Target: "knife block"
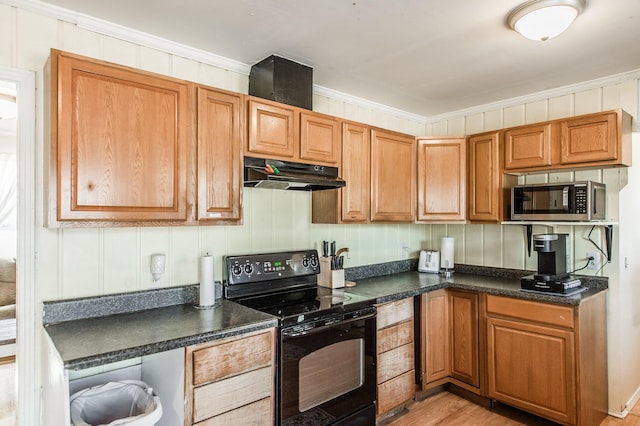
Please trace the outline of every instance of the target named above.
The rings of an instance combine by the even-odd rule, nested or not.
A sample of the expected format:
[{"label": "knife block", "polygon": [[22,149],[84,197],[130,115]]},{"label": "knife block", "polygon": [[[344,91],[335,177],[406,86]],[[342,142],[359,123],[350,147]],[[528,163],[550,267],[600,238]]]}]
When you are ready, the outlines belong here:
[{"label": "knife block", "polygon": [[322,256],[324,257],[320,257],[320,273],[318,279],[318,285],[324,287],[333,288],[343,288],[345,285],[344,273],[344,269],[335,270],[331,270],[331,257],[326,257]]}]

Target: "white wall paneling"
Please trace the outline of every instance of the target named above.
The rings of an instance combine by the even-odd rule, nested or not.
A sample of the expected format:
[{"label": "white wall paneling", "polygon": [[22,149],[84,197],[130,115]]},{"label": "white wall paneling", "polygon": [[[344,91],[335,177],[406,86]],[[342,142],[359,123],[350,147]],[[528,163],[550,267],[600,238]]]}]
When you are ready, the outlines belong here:
[{"label": "white wall paneling", "polygon": [[[402,243],[408,243],[410,257],[423,248],[439,249],[441,236],[455,236],[455,263],[535,269],[535,256],[526,257],[522,227],[491,225],[315,225],[310,223],[310,195],[305,193],[286,193],[246,189],[244,193],[244,224],[240,226],[167,227],[111,229],[47,229],[43,227],[43,153],[48,144],[44,128],[43,68],[52,47],[244,93],[248,87],[248,67],[202,52],[148,36],[102,26],[88,19],[44,9],[38,2],[11,0],[11,5],[0,4],[0,65],[35,71],[35,132],[28,148],[33,151],[28,164],[35,164],[35,192],[30,188],[25,197],[36,196],[33,205],[21,205],[21,215],[35,214],[34,250],[18,255],[35,257],[33,267],[22,276],[34,275],[33,297],[20,297],[19,308],[29,322],[21,332],[39,333],[40,301],[131,291],[149,288],[149,254],[163,251],[167,256],[167,269],[160,282],[160,286],[173,286],[198,282],[198,257],[207,251],[215,256],[216,279],[222,279],[222,255],[292,248],[317,247],[323,239],[336,240],[339,245],[351,248],[345,263],[348,267],[407,258]],[[449,114],[445,117],[427,119],[319,87],[313,87],[317,111],[415,135],[458,135],[499,129],[508,126],[620,107],[638,116],[638,76],[623,75],[584,87],[580,85]],[[629,270],[621,271],[618,256],[604,271],[612,277],[609,302],[610,358],[610,406],[613,411],[621,410],[640,383],[640,371],[635,367],[622,371],[615,362],[627,365],[629,360],[620,353],[640,353],[638,332],[640,322],[628,304],[637,291],[632,285]],[[37,367],[32,374],[24,369],[18,411],[25,424],[37,424],[39,413],[36,393],[42,380]],[[623,219],[621,210],[611,206],[610,214],[622,216],[618,236],[625,238],[639,209],[637,198],[629,194],[625,174],[618,176],[621,197],[611,193],[608,200],[631,209]],[[25,336],[19,344],[28,366],[32,357],[41,358],[40,339]],[[616,174],[608,170],[574,173],[574,179],[588,178],[616,185]],[[573,256],[578,258],[584,246],[583,227],[569,228],[572,238]],[[527,181],[554,179],[570,176],[554,174],[526,177]],[[614,252],[632,259],[618,238]],[[549,228],[535,226],[534,233],[549,232]]]}]

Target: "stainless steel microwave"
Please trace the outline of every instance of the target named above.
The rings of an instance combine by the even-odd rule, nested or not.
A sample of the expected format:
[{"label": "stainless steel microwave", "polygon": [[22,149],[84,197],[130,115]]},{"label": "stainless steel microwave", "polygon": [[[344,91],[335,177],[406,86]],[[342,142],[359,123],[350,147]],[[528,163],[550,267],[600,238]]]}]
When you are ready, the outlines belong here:
[{"label": "stainless steel microwave", "polygon": [[580,181],[582,182],[521,185],[511,188],[511,220],[584,221],[596,221],[605,220],[606,214],[606,184],[589,181]]}]

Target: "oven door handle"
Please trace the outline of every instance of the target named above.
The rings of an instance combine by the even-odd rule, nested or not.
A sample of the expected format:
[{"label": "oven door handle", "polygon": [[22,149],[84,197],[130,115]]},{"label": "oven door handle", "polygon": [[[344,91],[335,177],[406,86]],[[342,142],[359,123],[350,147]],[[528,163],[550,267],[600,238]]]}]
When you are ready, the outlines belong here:
[{"label": "oven door handle", "polygon": [[331,322],[322,326],[314,327],[305,330],[299,331],[294,331],[295,326],[289,329],[284,328],[281,332],[282,337],[296,337],[308,335],[323,331],[328,328],[336,326],[336,325],[374,318],[376,316],[376,312],[372,312],[372,313],[348,319],[338,320],[334,322]]}]

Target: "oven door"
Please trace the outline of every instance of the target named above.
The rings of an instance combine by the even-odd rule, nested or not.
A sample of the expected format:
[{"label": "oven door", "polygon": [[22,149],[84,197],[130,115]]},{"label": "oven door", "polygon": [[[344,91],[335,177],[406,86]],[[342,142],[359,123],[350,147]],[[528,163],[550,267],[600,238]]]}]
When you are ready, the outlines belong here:
[{"label": "oven door", "polygon": [[334,318],[321,321],[322,325],[314,324],[301,324],[281,329],[280,418],[282,425],[298,425],[302,424],[325,425],[347,424],[352,425],[375,425],[376,374],[375,357],[375,312],[366,316],[349,319]]}]

